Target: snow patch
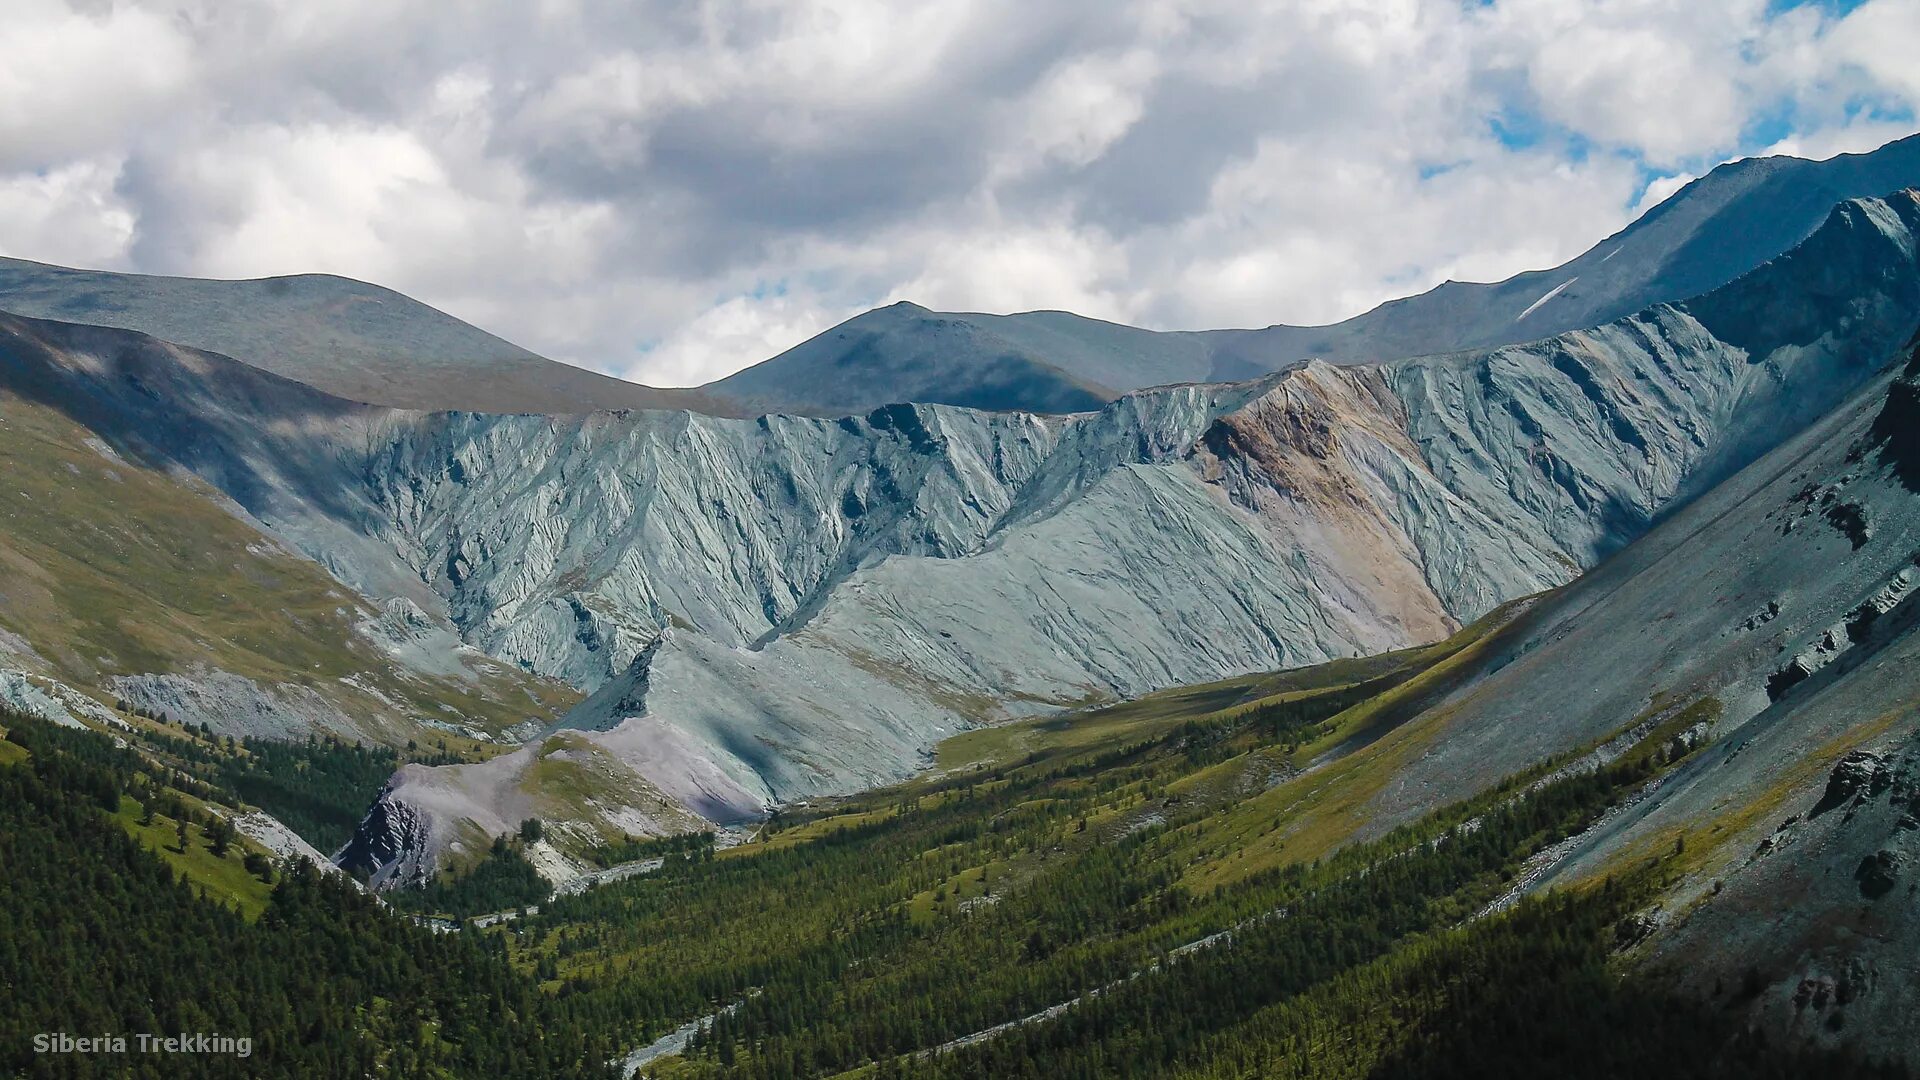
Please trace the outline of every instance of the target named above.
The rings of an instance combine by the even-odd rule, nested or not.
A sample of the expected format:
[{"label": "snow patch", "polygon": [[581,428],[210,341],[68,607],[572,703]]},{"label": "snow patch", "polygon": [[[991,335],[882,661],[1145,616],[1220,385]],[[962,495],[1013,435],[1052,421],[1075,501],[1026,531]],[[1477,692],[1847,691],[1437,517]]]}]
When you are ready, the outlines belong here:
[{"label": "snow patch", "polygon": [[1531,304],[1514,319],[1516,323],[1522,321],[1532,314],[1542,306],[1557,296],[1579,279],[1576,275],[1545,293]]}]

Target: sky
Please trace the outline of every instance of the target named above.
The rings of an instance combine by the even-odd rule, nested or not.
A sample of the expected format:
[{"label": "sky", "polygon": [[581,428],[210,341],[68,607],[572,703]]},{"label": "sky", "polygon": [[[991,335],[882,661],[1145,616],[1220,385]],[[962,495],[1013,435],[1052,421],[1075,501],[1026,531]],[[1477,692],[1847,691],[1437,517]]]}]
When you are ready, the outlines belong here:
[{"label": "sky", "polygon": [[1763,152],[1818,157],[1872,148],[1920,128],[1920,0],[731,0],[438,0],[9,0],[0,31],[0,254],[81,267],[219,278],[327,271],[400,290],[547,356],[656,385],[696,385],[762,360],[862,310],[904,298],[938,309],[1004,312],[1052,308],[1163,329],[1329,322],[1448,280],[1491,280],[1568,260],[1720,161]]}]

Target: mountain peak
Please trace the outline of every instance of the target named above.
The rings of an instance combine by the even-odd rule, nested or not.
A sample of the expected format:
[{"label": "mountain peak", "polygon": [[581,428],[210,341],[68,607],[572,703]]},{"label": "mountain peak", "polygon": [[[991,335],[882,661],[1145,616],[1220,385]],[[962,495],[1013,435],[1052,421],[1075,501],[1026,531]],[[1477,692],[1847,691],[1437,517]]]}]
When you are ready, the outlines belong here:
[{"label": "mountain peak", "polygon": [[388,288],[333,274],[302,274],[238,280],[173,277],[72,269],[13,259],[0,259],[0,309],[29,317],[134,330],[178,344],[226,355],[343,398],[373,404],[425,410],[570,413],[623,408],[689,408],[724,413],[732,410],[705,393],[640,386],[543,357]]},{"label": "mountain peak", "polygon": [[1843,200],[1882,195],[1920,182],[1920,134],[1867,154],[1845,155],[1819,162],[1780,155],[1728,163],[1689,183],[1627,227],[1560,267],[1519,274],[1496,283],[1446,282],[1418,295],[1395,299],[1344,322],[1315,328],[1274,324],[1261,329],[1161,333],[1048,310],[1008,315],[935,312],[903,300],[880,310],[898,321],[937,322],[941,330],[929,335],[865,333],[878,327],[871,312],[706,389],[763,410],[858,414],[885,403],[907,399],[1051,412],[1080,410],[1127,391],[1169,383],[1247,379],[1308,356],[1356,364],[1511,344],[1603,324],[1653,305],[1702,295],[1785,253],[1817,229]]}]

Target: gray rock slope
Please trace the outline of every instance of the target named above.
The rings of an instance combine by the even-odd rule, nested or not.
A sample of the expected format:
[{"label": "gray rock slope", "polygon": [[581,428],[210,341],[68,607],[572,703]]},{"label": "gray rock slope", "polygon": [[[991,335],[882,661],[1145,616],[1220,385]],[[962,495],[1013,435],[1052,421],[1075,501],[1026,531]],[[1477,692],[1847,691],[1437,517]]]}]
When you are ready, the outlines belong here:
[{"label": "gray rock slope", "polygon": [[903,303],[864,314],[774,358],[706,388],[756,409],[855,414],[894,401],[932,401],[986,408],[1069,412],[1154,384],[1246,379],[1310,356],[1346,364],[1517,343],[1611,322],[1657,303],[1709,292],[1794,247],[1819,225],[1834,204],[1920,184],[1920,135],[1872,152],[1817,162],[1789,157],[1750,159],[1723,165],[1682,189],[1624,230],[1558,268],[1526,272],[1494,284],[1449,282],[1420,295],[1393,301],[1347,321],[1328,326],[1161,333],[1050,311],[1005,316],[938,312]]},{"label": "gray rock slope", "polygon": [[405,408],[564,413],[623,408],[697,408],[726,413],[729,408],[706,395],[641,386],[540,357],[397,292],[329,274],[232,281],[150,276],[70,269],[0,257],[0,310],[34,318],[136,330],[175,343],[231,356],[346,399]]},{"label": "gray rock slope", "polygon": [[1348,368],[1309,362],[1249,383],[1180,386],[1125,396],[1097,411],[1062,417],[914,404],[842,420],[636,412],[564,417],[413,412],[355,405],[223,359],[95,329],[18,321],[14,332],[58,346],[9,354],[7,389],[62,407],[132,457],[191,471],[368,598],[403,600],[492,656],[590,694],[556,731],[486,765],[402,772],[376,809],[382,870],[416,872],[563,786],[575,798],[547,812],[622,831],[663,827],[686,809],[719,821],[756,814],[765,803],[898,779],[918,765],[933,742],[965,725],[1025,711],[1426,641],[1508,598],[1566,582],[1644,532],[1661,513],[1810,422],[1868,379],[1916,325],[1915,196],[1846,203],[1799,249],[1717,292],[1534,344]]},{"label": "gray rock slope", "polygon": [[1850,1042],[1868,1054],[1901,1051],[1920,1000],[1920,922],[1911,917],[1920,869],[1920,428],[1920,350],[1884,371],[1848,402],[1685,508],[1595,571],[1536,605],[1487,651],[1479,671],[1369,749],[1397,766],[1359,812],[1373,834],[1538,762],[1693,709],[1706,724],[1705,749],[1624,811],[1558,849],[1536,869],[1535,888],[1595,879],[1661,856],[1681,875],[1672,893],[1647,923],[1639,955],[1705,997],[1742,1012],[1774,1041]]},{"label": "gray rock slope", "polygon": [[[579,700],[578,692],[485,657],[405,599],[359,598],[294,547],[266,533],[230,492],[264,506],[262,492],[279,483],[322,494],[337,478],[322,472],[265,477],[219,444],[199,445],[205,419],[174,420],[173,395],[204,395],[210,378],[235,400],[219,416],[233,440],[252,424],[261,455],[301,453],[305,445],[274,430],[302,424],[327,425],[355,408],[229,361],[119,331],[0,318],[0,590],[0,685],[0,697],[48,692],[70,713],[112,717],[96,703],[120,700],[226,735],[300,738],[318,732],[398,745],[452,735],[485,742],[530,724],[537,730]],[[351,534],[315,538],[335,546],[353,543]]]}]

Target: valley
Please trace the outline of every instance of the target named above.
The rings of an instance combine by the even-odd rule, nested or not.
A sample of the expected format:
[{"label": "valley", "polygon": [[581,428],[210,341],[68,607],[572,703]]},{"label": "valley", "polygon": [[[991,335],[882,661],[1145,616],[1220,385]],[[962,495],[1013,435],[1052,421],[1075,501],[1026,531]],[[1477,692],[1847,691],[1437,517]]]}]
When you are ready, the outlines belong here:
[{"label": "valley", "polygon": [[[45,405],[69,408],[115,451],[230,499],[250,520],[363,598],[348,640],[376,635],[403,680],[527,680],[491,701],[544,703],[514,722],[467,715],[458,698],[439,703],[455,733],[492,739],[514,726],[516,749],[450,770],[400,772],[360,856],[379,876],[418,880],[533,815],[577,821],[576,848],[703,818],[722,825],[752,819],[771,804],[895,782],[917,770],[935,742],[973,725],[1248,671],[1293,666],[1431,641],[1510,598],[1562,584],[1638,537],[1655,519],[1819,418],[1862,384],[1916,328],[1915,201],[1908,193],[1841,205],[1802,247],[1705,296],[1530,345],[1350,368],[1309,361],[1252,382],[1141,391],[1094,412],[1061,417],[912,405],[836,421],[774,416],[752,421],[658,412],[556,417],[410,412],[356,405],[223,358],[112,331],[15,320],[12,385]],[[298,716],[308,689],[211,664],[193,685],[128,676],[129,692],[232,734],[294,734],[327,724]],[[338,686],[394,684],[369,669]],[[155,415],[152,393],[176,407]]]},{"label": "valley", "polygon": [[[1906,1075],[1920,990],[1914,898],[1920,846],[1920,167],[1909,139],[1867,156],[1725,165],[1567,266],[1485,286],[1445,286],[1335,327],[1161,335],[1051,312],[979,317],[887,306],[730,379],[682,393],[604,384],[378,287],[323,276],[222,283],[0,264],[0,883],[19,918],[0,940],[0,973],[26,994],[0,1047],[22,1075],[63,1075],[18,1048],[48,1028],[252,1031],[265,1058],[209,1062],[206,1075],[797,1077],[1233,1077]],[[59,943],[98,936],[119,946],[114,963],[80,964]]]}]

